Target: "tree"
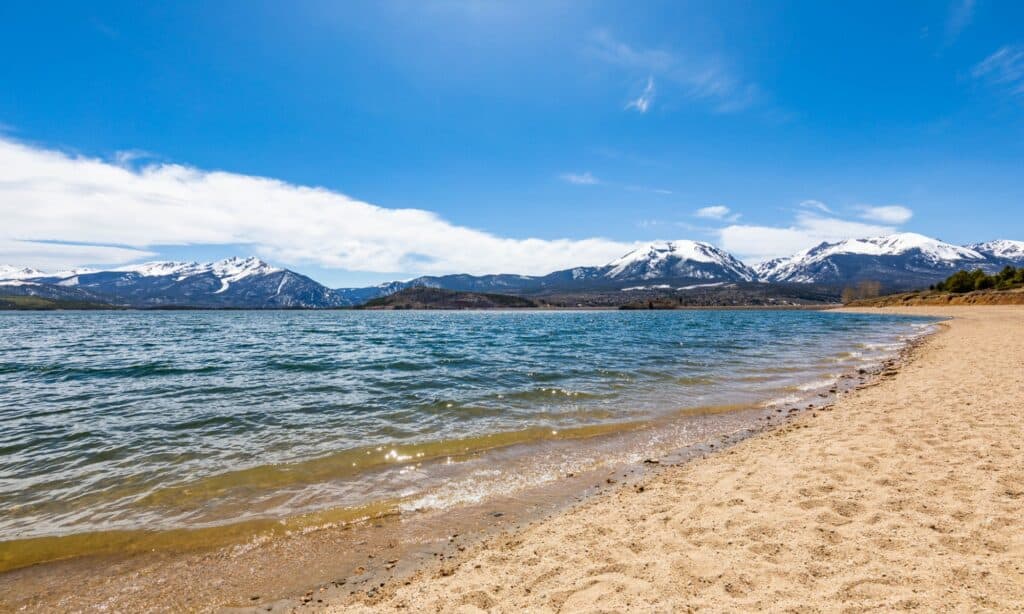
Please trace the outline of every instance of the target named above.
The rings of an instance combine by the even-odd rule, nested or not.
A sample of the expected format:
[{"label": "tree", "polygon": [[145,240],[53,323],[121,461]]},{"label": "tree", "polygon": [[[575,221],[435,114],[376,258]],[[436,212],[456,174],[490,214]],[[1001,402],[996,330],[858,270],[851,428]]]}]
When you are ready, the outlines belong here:
[{"label": "tree", "polygon": [[936,290],[958,293],[963,293],[975,290],[997,289],[1005,290],[1024,284],[1024,267],[1018,269],[1011,266],[1006,266],[999,272],[990,276],[980,269],[972,271],[961,270],[953,274],[943,282],[939,282],[934,286]]},{"label": "tree", "polygon": [[973,290],[975,283],[973,275],[965,270],[962,270],[955,273],[948,278],[944,284],[945,289],[950,292],[957,293],[965,293]]}]

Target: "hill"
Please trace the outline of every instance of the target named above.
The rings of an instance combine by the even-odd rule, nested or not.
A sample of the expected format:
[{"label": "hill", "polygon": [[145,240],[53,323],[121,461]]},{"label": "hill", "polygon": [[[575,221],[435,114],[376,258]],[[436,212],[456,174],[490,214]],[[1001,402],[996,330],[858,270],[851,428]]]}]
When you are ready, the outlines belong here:
[{"label": "hill", "polygon": [[108,304],[84,301],[55,299],[29,295],[2,295],[0,299],[0,310],[92,310],[115,309],[117,308]]},{"label": "hill", "polygon": [[516,296],[489,293],[465,292],[426,287],[411,287],[390,295],[371,300],[359,308],[372,310],[429,309],[489,309],[534,308],[539,306],[535,301]]},{"label": "hill", "polygon": [[988,274],[980,269],[970,271],[962,270],[935,284],[927,291],[908,292],[858,300],[847,302],[851,306],[874,306],[878,307],[932,305],[1017,305],[1024,304],[1024,267],[1018,268],[1008,265],[996,274]]},{"label": "hill", "polygon": [[1024,288],[1013,290],[984,290],[965,293],[956,293],[932,290],[902,293],[883,296],[871,299],[854,300],[846,305],[852,307],[873,307],[918,306],[969,305],[1024,305]]}]

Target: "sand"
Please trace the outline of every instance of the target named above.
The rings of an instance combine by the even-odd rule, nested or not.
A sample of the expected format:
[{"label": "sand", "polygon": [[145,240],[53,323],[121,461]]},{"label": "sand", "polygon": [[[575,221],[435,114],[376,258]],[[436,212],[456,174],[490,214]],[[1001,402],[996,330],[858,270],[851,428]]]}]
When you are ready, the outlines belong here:
[{"label": "sand", "polygon": [[807,413],[786,425],[699,460],[663,469],[640,484],[613,489],[538,523],[470,546],[456,558],[421,570],[404,583],[382,588],[372,597],[359,593],[327,605],[332,611],[585,612],[660,611],[847,611],[917,609],[923,611],[1024,611],[1024,307],[904,308],[905,313],[950,315],[955,318],[913,352],[908,362],[871,386],[841,397],[830,410]]}]

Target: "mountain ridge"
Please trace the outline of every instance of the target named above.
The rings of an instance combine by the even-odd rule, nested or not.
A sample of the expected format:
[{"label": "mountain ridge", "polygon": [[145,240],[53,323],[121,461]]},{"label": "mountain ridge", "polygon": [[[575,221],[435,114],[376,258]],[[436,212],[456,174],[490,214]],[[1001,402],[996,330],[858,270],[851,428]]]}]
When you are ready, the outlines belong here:
[{"label": "mountain ridge", "polygon": [[158,261],[126,265],[106,270],[80,269],[52,273],[0,264],[0,292],[65,300],[106,300],[115,305],[138,307],[334,308],[354,306],[416,286],[464,292],[498,293],[531,296],[547,294],[657,292],[689,292],[738,284],[811,284],[840,287],[866,280],[880,281],[887,289],[914,289],[943,279],[959,268],[982,268],[992,272],[1006,265],[1024,265],[1024,241],[999,239],[961,247],[915,233],[897,233],[883,236],[822,243],[788,257],[774,259],[752,267],[711,243],[687,240],[649,242],[601,266],[579,266],[538,276],[510,274],[425,276],[366,287],[332,289],[304,275],[272,265],[256,257],[234,257],[211,262]]}]

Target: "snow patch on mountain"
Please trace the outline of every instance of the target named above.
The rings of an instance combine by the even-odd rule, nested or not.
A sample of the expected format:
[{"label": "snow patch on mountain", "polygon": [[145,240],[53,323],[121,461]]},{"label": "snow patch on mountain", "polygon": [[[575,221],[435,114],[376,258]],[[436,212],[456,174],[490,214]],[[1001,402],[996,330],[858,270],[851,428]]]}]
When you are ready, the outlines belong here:
[{"label": "snow patch on mountain", "polygon": [[696,289],[701,288],[719,287],[727,284],[727,282],[717,282],[713,283],[690,285],[677,288],[677,290],[683,291]]},{"label": "snow patch on mountain", "polygon": [[244,258],[232,257],[223,260],[207,263],[166,261],[150,262],[120,267],[112,270],[119,272],[132,272],[144,277],[153,277],[176,276],[178,281],[201,274],[211,273],[229,284],[251,276],[270,274],[285,270],[273,266],[255,257]]},{"label": "snow patch on mountain", "polygon": [[979,253],[969,248],[946,243],[920,234],[907,232],[861,240],[861,242],[874,244],[878,246],[887,254],[900,255],[915,250],[919,250],[921,254],[935,261],[978,260],[985,258]]},{"label": "snow patch on mountain", "polygon": [[653,279],[678,277],[711,278],[724,276],[752,282],[755,276],[751,269],[728,253],[710,244],[691,240],[678,240],[665,242],[654,242],[634,250],[611,262],[603,268],[603,276],[610,279]]},{"label": "snow patch on mountain", "polygon": [[968,247],[975,251],[991,258],[1013,262],[1024,263],[1024,241],[1020,241],[1001,239],[970,245]]}]

